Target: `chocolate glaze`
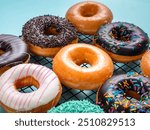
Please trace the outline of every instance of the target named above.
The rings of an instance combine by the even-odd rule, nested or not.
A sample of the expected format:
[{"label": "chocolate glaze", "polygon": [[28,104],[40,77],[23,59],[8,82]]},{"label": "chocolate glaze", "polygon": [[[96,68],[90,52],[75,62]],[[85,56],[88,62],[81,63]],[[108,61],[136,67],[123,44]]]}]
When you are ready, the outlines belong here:
[{"label": "chocolate glaze", "polygon": [[[67,19],[55,16],[49,15],[43,15],[45,16],[41,16],[35,17],[31,19],[25,24],[23,28],[22,33],[23,36],[25,41],[41,47],[44,48],[51,48],[64,46],[70,43],[74,40],[77,39],[77,33],[75,28]],[[50,28],[51,27],[55,28],[58,33],[57,35],[46,35],[45,32],[46,29]]]},{"label": "chocolate glaze", "polygon": [[3,34],[1,35],[0,36],[0,49],[4,51],[4,54],[0,55],[0,68],[6,66],[12,66],[25,62],[29,57],[29,55],[27,51],[27,45],[18,37],[13,35]]},{"label": "chocolate glaze", "polygon": [[[113,113],[120,112],[132,113],[136,112],[141,113],[150,113],[150,79],[141,75],[136,74],[138,73],[132,72],[127,73],[129,74],[125,74],[114,76],[110,79],[98,90],[97,95],[98,102],[96,103],[99,104],[103,109],[104,107],[105,112]],[[139,99],[137,99],[127,96],[127,94],[130,90],[130,93],[132,90],[132,97],[134,91],[139,97]]]},{"label": "chocolate glaze", "polygon": [[147,34],[140,28],[139,27],[129,23],[123,22],[115,22],[113,23],[107,24],[101,27],[100,28],[96,36],[96,43],[98,44],[105,49],[115,54],[126,56],[133,56],[138,55],[143,53],[148,49],[149,45],[149,38]]}]

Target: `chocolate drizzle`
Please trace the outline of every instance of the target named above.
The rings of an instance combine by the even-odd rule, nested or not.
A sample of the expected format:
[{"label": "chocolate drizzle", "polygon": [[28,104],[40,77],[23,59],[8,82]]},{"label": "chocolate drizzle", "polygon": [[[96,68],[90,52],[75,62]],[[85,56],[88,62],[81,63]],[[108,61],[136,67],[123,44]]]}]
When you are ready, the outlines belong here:
[{"label": "chocolate drizzle", "polygon": [[[105,112],[111,112],[109,113],[119,112],[123,112],[132,113],[136,112],[141,113],[150,113],[150,79],[138,74],[139,73],[133,72],[128,72],[130,73],[126,74],[114,76],[103,85],[99,90],[97,94],[98,98],[98,103],[103,109],[104,107]],[[130,91],[130,96],[129,94]]]},{"label": "chocolate drizzle", "polygon": [[[75,27],[64,18],[59,17],[50,15],[43,15],[45,16],[41,16],[35,17],[29,20],[24,26],[22,32],[23,37],[26,42],[29,42],[35,45],[39,46],[43,48],[51,48],[64,46],[70,43],[74,40],[77,39],[77,33]],[[56,35],[46,35],[45,32],[46,29],[51,28],[51,27],[57,29],[55,30],[59,33]]]},{"label": "chocolate drizzle", "polygon": [[101,27],[100,28],[95,39],[96,39],[96,43],[98,44],[105,49],[115,54],[126,56],[134,56],[139,55],[143,53],[148,49],[149,45],[149,38],[147,34],[140,28],[132,24],[124,22],[115,22],[113,23],[107,24]]},{"label": "chocolate drizzle", "polygon": [[8,66],[10,67],[18,64],[23,63],[29,58],[29,55],[27,51],[27,45],[18,37],[13,35],[3,34],[1,35],[0,36],[0,49],[4,51],[5,52],[1,55],[0,56],[0,68],[3,67]]}]

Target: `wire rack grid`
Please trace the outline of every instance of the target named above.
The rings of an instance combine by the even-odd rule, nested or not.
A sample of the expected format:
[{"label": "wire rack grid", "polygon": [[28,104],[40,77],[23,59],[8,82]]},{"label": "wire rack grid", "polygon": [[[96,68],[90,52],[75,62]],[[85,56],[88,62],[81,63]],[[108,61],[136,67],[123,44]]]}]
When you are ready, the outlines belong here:
[{"label": "wire rack grid", "polygon": [[[81,100],[85,99],[91,101],[89,102],[95,103],[96,95],[96,91],[94,90],[79,90],[68,88],[64,86],[63,85],[63,89],[60,101],[59,102],[57,105],[58,105],[70,100]],[[130,71],[134,71],[140,73],[141,73],[140,66],[140,61],[133,61],[135,62],[123,63],[118,63],[114,62],[115,69],[114,71],[114,75],[119,74],[124,74]],[[47,58],[40,56],[36,56],[32,54],[31,53],[31,58],[30,63],[34,63],[42,65],[47,67],[51,69],[52,69],[53,59],[47,57]],[[79,40],[80,43],[84,43],[91,44],[93,40],[93,36],[87,35],[78,34]],[[37,89],[33,86],[29,86],[27,87],[21,88],[19,91],[23,93],[26,93],[31,92],[36,90]],[[87,67],[88,69],[89,65],[85,63],[80,66],[82,67]]]}]

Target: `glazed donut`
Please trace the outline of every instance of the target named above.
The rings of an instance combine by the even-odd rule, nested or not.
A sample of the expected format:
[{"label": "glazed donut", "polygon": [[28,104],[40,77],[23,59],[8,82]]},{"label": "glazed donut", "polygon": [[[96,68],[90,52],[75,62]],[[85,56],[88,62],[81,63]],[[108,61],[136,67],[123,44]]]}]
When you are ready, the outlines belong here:
[{"label": "glazed donut", "polygon": [[29,61],[30,57],[29,53],[28,55],[27,45],[18,37],[13,35],[5,34],[1,34],[0,37],[0,75],[7,70],[13,66],[14,66],[21,63],[27,63]]},{"label": "glazed donut", "polygon": [[[78,44],[75,44],[69,45],[61,49],[58,53],[54,58],[53,63],[53,69],[54,71],[58,76],[62,84],[63,83],[65,86],[70,87],[76,89],[85,90],[89,90],[96,89],[102,85],[104,81],[105,81],[109,78],[110,78],[113,72],[114,68],[111,58],[103,51],[100,49],[94,46],[86,44],[80,44],[82,43]],[[83,68],[79,66],[84,63],[87,63],[91,65],[91,67],[87,68]]]},{"label": "glazed donut", "polygon": [[[20,64],[8,70],[4,73],[2,75],[0,78],[0,104],[5,111],[10,112],[45,112],[52,107],[56,105],[59,100],[61,95],[62,89],[61,85],[55,73],[46,67],[40,65],[32,64]],[[18,89],[22,88],[23,87],[30,86],[33,85],[37,88],[37,90],[29,93],[22,93],[17,90]]]},{"label": "glazed donut", "polygon": [[78,31],[84,34],[96,34],[97,31],[100,26],[104,24],[109,23],[112,21],[113,17],[112,13],[110,9],[104,5],[98,2],[90,1],[84,1],[86,2],[81,2],[76,4],[69,8],[66,14],[66,18],[72,23],[74,24]]},{"label": "glazed donut", "polygon": [[129,62],[134,61],[140,59],[145,52],[148,48],[149,44],[149,39],[147,34],[140,28],[132,24],[124,22],[116,22],[108,24],[107,24],[101,27],[100,28],[95,38],[96,44],[98,46],[107,52],[111,57],[114,61],[121,62]]},{"label": "glazed donut", "polygon": [[69,101],[62,104],[49,110],[48,113],[103,113],[103,109],[102,109],[97,105],[91,103],[87,100],[82,100],[84,101],[80,100],[79,101],[71,100],[73,101]]},{"label": "glazed donut", "polygon": [[77,34],[76,30],[73,25],[63,18],[50,15],[45,15],[43,16],[35,17],[29,20],[24,26],[22,30],[22,35],[24,40],[28,45],[31,52],[37,55],[44,56],[54,57],[56,53],[60,50],[60,48],[68,44],[75,43],[77,42]]},{"label": "glazed donut", "polygon": [[144,75],[145,76],[146,76],[150,77],[150,51],[147,51],[143,56],[141,62],[141,69]]},{"label": "glazed donut", "polygon": [[128,72],[130,73],[114,76],[104,83],[102,87],[98,90],[96,98],[97,104],[98,104],[103,108],[105,112],[112,113],[124,112],[129,113],[136,113],[134,112],[141,113],[149,113],[150,111],[150,79],[141,75],[135,72]]}]

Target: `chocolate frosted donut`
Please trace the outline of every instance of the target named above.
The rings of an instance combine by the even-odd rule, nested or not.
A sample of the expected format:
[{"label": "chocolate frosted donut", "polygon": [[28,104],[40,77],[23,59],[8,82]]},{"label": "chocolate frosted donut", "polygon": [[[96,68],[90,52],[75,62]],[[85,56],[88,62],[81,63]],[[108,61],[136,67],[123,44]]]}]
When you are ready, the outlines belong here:
[{"label": "chocolate frosted donut", "polygon": [[150,113],[150,79],[141,75],[137,75],[139,74],[134,72],[128,72],[130,73],[114,76],[110,79],[98,90],[97,95],[97,104],[98,104],[103,108],[105,112],[113,113],[120,112],[135,113],[133,112],[144,113]]},{"label": "chocolate frosted donut", "polygon": [[[140,28],[132,24],[124,22],[115,22],[113,23],[107,24],[101,27],[100,28],[97,34],[96,39],[96,43],[101,47],[107,51],[114,60],[119,61],[119,60],[121,56],[123,56],[125,56],[121,58],[127,58],[132,57],[132,59],[126,61],[138,60],[137,59],[141,58],[142,54],[148,49],[149,45],[149,39],[147,34]],[[119,56],[120,56],[120,57],[116,57]]]},{"label": "chocolate frosted donut", "polygon": [[4,71],[8,69],[8,68],[21,63],[28,62],[28,61],[30,57],[27,51],[27,45],[18,37],[13,35],[3,34],[1,35],[0,36],[0,53],[1,51],[0,56],[0,74],[4,72]]},{"label": "chocolate frosted donut", "polygon": [[50,15],[43,15],[45,16],[41,16],[35,17],[28,21],[24,26],[22,32],[23,38],[27,43],[29,46],[30,51],[38,55],[54,57],[55,54],[59,51],[60,47],[62,47],[70,43],[72,43],[76,42],[77,38],[77,34],[76,30],[72,24],[70,23],[64,18],[59,17]]},{"label": "chocolate frosted donut", "polygon": [[[70,23],[64,18],[59,17],[50,15],[43,15],[45,16],[41,16],[35,17],[29,20],[24,26],[22,32],[23,37],[24,37],[27,42],[31,42],[31,43],[44,48],[59,47],[67,45],[70,42],[76,39],[77,39],[77,34],[75,29],[73,25]],[[45,33],[46,29],[51,28],[49,27],[55,28],[58,33],[58,35],[46,35]]]}]

